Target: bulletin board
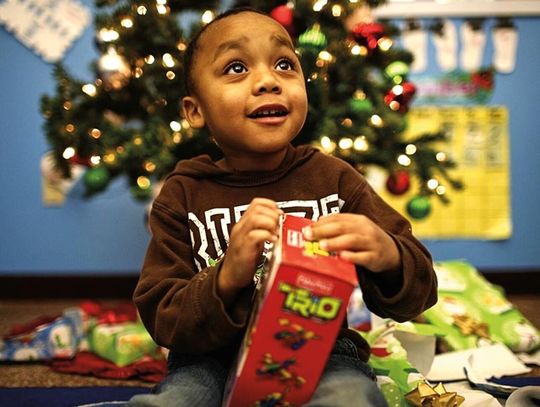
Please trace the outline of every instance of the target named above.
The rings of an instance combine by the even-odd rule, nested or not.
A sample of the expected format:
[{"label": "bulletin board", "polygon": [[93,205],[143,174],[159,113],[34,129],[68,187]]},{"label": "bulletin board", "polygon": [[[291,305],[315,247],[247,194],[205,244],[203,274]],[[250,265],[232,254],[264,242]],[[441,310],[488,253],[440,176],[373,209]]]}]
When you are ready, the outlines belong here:
[{"label": "bulletin board", "polygon": [[447,0],[443,1],[439,0],[388,0],[385,4],[375,9],[374,14],[379,18],[439,17],[443,18],[456,17],[477,17],[484,18],[488,16],[510,16],[514,17],[521,16],[536,16],[540,15],[540,2],[533,0],[490,0],[488,5],[485,0]]},{"label": "bulletin board", "polygon": [[[448,136],[448,143],[441,145],[441,149],[457,162],[459,166],[451,173],[454,177],[461,180],[465,186],[463,190],[457,191],[448,187],[446,196],[450,199],[450,204],[445,204],[435,196],[431,198],[432,208],[431,213],[423,219],[419,220],[410,219],[415,233],[420,238],[444,239],[459,238],[490,239],[505,239],[510,237],[512,232],[510,194],[510,176],[508,118],[508,112],[505,107],[497,106],[446,107],[424,106],[411,109],[408,115],[409,124],[407,136],[417,136],[425,132],[445,131]],[[399,197],[391,194],[387,191],[379,191],[383,198],[397,210],[407,217],[405,207],[414,192],[414,185],[409,195]]]}]

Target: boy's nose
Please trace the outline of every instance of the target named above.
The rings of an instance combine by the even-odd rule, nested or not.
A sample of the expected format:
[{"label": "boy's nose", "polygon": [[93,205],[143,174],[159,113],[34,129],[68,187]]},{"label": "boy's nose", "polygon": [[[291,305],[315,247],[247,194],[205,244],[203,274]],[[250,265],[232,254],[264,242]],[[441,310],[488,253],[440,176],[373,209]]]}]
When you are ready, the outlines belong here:
[{"label": "boy's nose", "polygon": [[261,73],[255,82],[253,90],[255,94],[274,93],[278,94],[281,93],[281,86],[278,79],[276,78],[274,72],[268,72]]}]

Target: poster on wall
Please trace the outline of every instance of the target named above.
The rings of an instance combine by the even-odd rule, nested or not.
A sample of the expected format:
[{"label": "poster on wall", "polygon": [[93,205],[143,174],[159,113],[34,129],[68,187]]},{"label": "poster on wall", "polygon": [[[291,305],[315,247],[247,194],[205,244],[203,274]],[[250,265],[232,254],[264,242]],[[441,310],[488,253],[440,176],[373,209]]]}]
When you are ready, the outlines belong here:
[{"label": "poster on wall", "polygon": [[[408,135],[413,137],[425,132],[445,131],[450,139],[444,147],[446,153],[459,164],[452,174],[462,180],[465,187],[460,191],[452,190],[448,195],[451,203],[445,204],[435,197],[431,198],[432,202],[432,210],[429,216],[421,220],[411,219],[415,234],[422,238],[437,239],[467,238],[496,240],[510,238],[512,231],[510,197],[508,114],[507,108],[500,106],[446,106],[424,106],[411,109],[409,115]],[[384,190],[378,192],[397,210],[407,216],[405,206],[413,195],[395,196]]]},{"label": "poster on wall", "polygon": [[495,85],[494,72],[489,68],[485,68],[474,72],[468,72],[457,70],[451,72],[434,75],[418,75],[412,78],[417,90],[415,97],[415,103],[418,105],[433,104],[464,104],[468,105],[473,104],[484,104],[490,101]]}]

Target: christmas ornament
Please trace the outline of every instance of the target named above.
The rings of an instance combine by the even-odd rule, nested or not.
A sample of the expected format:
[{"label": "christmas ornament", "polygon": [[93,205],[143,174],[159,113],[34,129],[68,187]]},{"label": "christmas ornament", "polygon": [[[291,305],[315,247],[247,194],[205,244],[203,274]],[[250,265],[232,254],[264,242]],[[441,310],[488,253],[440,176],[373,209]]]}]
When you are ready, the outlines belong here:
[{"label": "christmas ornament", "polygon": [[326,36],[322,33],[318,24],[314,24],[312,27],[299,36],[299,45],[306,48],[313,48],[319,51],[323,50],[327,44],[327,40]]},{"label": "christmas ornament", "polygon": [[384,71],[386,75],[390,78],[392,78],[399,75],[400,76],[406,76],[409,72],[409,67],[405,62],[401,61],[396,61],[391,63],[386,67]]},{"label": "christmas ornament", "polygon": [[81,165],[88,167],[90,166],[90,159],[87,157],[81,157],[79,154],[75,153],[69,160],[71,163]]},{"label": "christmas ornament", "polygon": [[291,36],[295,36],[294,18],[293,7],[287,5],[282,5],[275,8],[270,12],[270,16],[281,24],[288,31]]},{"label": "christmas ornament", "polygon": [[96,166],[98,167],[89,168],[85,173],[83,177],[84,184],[85,184],[89,192],[92,193],[98,192],[104,189],[109,184],[110,176],[108,170],[103,166]]},{"label": "christmas ornament", "polygon": [[370,23],[360,23],[354,26],[351,33],[354,39],[360,46],[364,46],[367,50],[369,56],[373,53],[377,47],[379,39],[383,37],[385,32],[384,27],[382,24],[374,22]]},{"label": "christmas ornament", "polygon": [[353,112],[358,113],[368,113],[372,111],[373,110],[373,106],[372,102],[368,99],[361,99],[351,98],[348,103],[349,107]]},{"label": "christmas ornament", "polygon": [[425,218],[429,214],[431,210],[431,204],[429,198],[421,195],[417,195],[410,200],[407,205],[406,209],[408,214],[414,219],[420,220]]},{"label": "christmas ornament", "polygon": [[153,195],[152,188],[150,187],[146,188],[142,188],[138,185],[135,185],[130,188],[131,195],[136,199],[140,201],[146,201],[152,197]]},{"label": "christmas ornament", "polygon": [[397,111],[404,113],[408,111],[410,103],[416,92],[416,88],[413,84],[408,82],[404,82],[403,84],[392,87],[385,96],[384,99],[385,102],[392,110]]},{"label": "christmas ornament", "polygon": [[125,58],[117,53],[114,47],[109,47],[106,53],[101,56],[98,61],[98,68],[99,74],[106,88],[111,89],[118,90],[124,87],[128,83],[131,76],[131,70],[129,65]]},{"label": "christmas ornament", "polygon": [[410,186],[410,176],[407,170],[399,170],[390,174],[386,182],[386,186],[389,192],[395,195],[401,195],[408,191]]}]

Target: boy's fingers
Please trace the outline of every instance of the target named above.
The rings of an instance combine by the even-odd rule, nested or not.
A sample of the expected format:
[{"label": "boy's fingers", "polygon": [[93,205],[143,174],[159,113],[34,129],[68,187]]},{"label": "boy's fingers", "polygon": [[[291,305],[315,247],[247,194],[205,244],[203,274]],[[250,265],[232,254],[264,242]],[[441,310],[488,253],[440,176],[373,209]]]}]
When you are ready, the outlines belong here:
[{"label": "boy's fingers", "polygon": [[343,213],[333,213],[331,214],[322,216],[314,223],[317,224],[315,225],[335,222],[340,220],[349,222],[358,217],[359,216],[355,214]]},{"label": "boy's fingers", "polygon": [[249,227],[253,230],[265,230],[274,234],[276,234],[278,229],[279,224],[277,220],[273,218],[264,216],[257,216],[253,221]]},{"label": "boy's fingers", "polygon": [[316,223],[305,229],[304,232],[305,237],[309,240],[319,240],[325,238],[330,238],[335,236],[342,235],[348,232],[349,227],[347,223],[341,222],[331,221],[333,222]]},{"label": "boy's fingers", "polygon": [[251,207],[258,207],[256,206],[264,207],[281,212],[283,212],[279,208],[276,202],[270,199],[264,198],[254,198],[249,205]]},{"label": "boy's fingers", "polygon": [[345,251],[341,251],[340,253],[339,251],[339,256],[345,260],[346,260],[361,266],[367,266],[369,265],[372,258],[372,254],[368,252],[359,252]]},{"label": "boy's fingers", "polygon": [[250,241],[256,245],[263,243],[266,241],[274,242],[277,240],[277,236],[274,234],[266,230],[262,229],[257,229],[249,232],[247,236],[248,236],[249,240]]},{"label": "boy's fingers", "polygon": [[319,243],[322,249],[330,251],[339,251],[343,250],[358,251],[369,250],[368,242],[359,235],[355,234],[344,234],[332,238],[326,239],[322,239]]}]

